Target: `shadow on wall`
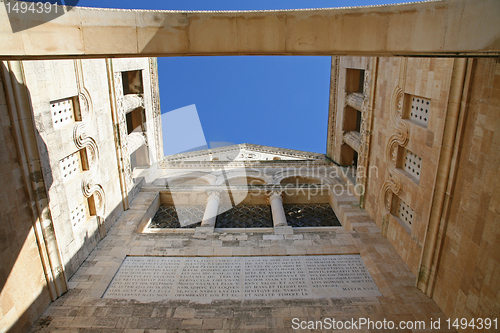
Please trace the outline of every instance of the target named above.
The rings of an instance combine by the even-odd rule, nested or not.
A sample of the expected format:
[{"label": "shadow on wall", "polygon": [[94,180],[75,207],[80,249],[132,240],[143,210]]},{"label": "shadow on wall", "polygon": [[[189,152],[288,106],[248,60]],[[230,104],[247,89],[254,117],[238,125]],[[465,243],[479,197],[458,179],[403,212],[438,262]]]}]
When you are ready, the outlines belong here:
[{"label": "shadow on wall", "polygon": [[[49,158],[48,149],[37,128],[44,125],[36,122],[32,113],[30,93],[23,81],[21,68],[18,62],[1,62],[0,110],[0,181],[4,190],[0,192],[0,314],[0,332],[27,332],[52,301],[66,292],[66,282],[71,276],[65,276],[62,267],[73,261],[88,243],[84,242],[82,247],[71,257],[62,262],[55,233],[49,203],[48,190],[57,183],[54,179],[50,164],[40,162]],[[101,239],[98,227],[92,234],[87,234],[86,238],[95,240],[94,248]],[[109,217],[113,217],[124,208],[120,205],[109,210]],[[71,224],[69,215],[66,223]]]}]

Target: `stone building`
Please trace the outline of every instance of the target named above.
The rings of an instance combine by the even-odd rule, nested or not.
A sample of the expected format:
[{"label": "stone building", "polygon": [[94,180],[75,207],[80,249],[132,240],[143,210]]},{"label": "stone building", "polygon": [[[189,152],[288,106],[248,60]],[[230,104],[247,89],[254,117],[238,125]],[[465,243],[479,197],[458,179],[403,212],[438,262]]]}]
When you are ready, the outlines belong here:
[{"label": "stone building", "polygon": [[156,58],[138,58],[134,59],[115,59],[3,62],[2,67],[2,124],[4,129],[2,143],[2,170],[12,170],[3,174],[4,185],[15,192],[4,191],[3,198],[1,231],[2,237],[2,315],[0,327],[7,328],[17,321],[19,327],[30,325],[50,302],[67,291],[67,282],[128,206],[138,188],[133,179],[133,169],[149,166],[162,158],[163,152],[161,134]]},{"label": "stone building", "polygon": [[[500,318],[500,184],[498,180],[500,153],[500,72],[498,40],[498,2],[482,0],[475,3],[459,0],[372,8],[259,13],[178,13],[109,11],[115,25],[104,24],[92,9],[74,9],[55,21],[15,33],[0,24],[0,40],[5,47],[0,79],[0,161],[3,190],[0,194],[0,331],[22,332],[31,331],[53,332],[64,331],[140,332],[169,329],[290,331],[295,319],[315,321],[325,318],[406,321],[424,321],[429,332],[431,320],[440,320],[441,331],[465,330],[446,326],[446,318]],[[247,144],[163,157],[156,67],[154,55],[304,54],[332,55],[327,151],[325,155]],[[275,296],[219,299],[183,296],[176,299],[157,299],[140,290],[140,296],[126,296],[113,281],[132,259],[162,258],[184,260],[265,260],[282,258],[358,256],[373,287],[337,295],[325,290],[322,297]],[[415,32],[407,22],[426,22]],[[344,32],[338,39],[329,34],[333,28]],[[52,31],[41,39],[40,29]],[[136,274],[152,274],[143,267]]]}]

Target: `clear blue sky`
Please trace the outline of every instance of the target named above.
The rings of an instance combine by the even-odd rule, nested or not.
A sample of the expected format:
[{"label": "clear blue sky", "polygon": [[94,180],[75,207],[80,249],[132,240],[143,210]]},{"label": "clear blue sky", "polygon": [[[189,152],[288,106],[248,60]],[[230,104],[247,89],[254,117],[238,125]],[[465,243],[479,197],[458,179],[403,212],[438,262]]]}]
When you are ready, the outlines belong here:
[{"label": "clear blue sky", "polygon": [[[331,57],[317,57],[240,56],[236,57],[171,57],[158,59],[161,108],[163,113],[190,105],[195,104],[207,142],[250,143],[322,153],[326,152],[327,118],[328,114],[330,71]],[[242,10],[316,8],[369,5],[405,2],[386,0],[288,0],[257,0],[253,1],[219,0],[138,1],[80,0],[78,6],[136,9],[191,10]]]}]

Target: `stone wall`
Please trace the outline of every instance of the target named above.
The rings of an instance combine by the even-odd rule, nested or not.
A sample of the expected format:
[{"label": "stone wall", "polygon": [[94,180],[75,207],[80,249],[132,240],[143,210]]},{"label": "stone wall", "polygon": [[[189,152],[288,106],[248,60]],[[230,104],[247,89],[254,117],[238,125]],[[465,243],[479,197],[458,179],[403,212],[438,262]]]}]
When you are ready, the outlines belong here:
[{"label": "stone wall", "polygon": [[[375,91],[374,111],[369,160],[369,171],[365,207],[369,214],[381,228],[397,251],[413,272],[417,276],[427,226],[430,216],[443,135],[454,60],[443,58],[379,58]],[[410,95],[418,96],[430,100],[429,120],[426,128],[404,119],[397,115],[405,112],[407,105],[402,104],[402,110],[398,110],[398,103],[405,101]],[[400,168],[397,161],[401,159],[402,149],[407,149],[422,158],[420,180],[411,177]],[[395,214],[397,196],[413,209],[414,215],[411,227],[402,222]],[[391,193],[400,192],[392,195],[392,200],[387,207],[382,189],[392,182],[396,183]]]},{"label": "stone wall", "polygon": [[499,299],[500,285],[500,180],[500,107],[500,64],[496,58],[475,58],[476,64],[473,74],[469,105],[462,144],[462,151],[459,157],[455,188],[452,194],[444,241],[442,247],[433,298],[446,315],[452,318],[500,317],[500,303]]},{"label": "stone wall", "polygon": [[0,76],[0,128],[0,183],[2,187],[0,194],[0,323],[0,332],[6,332],[9,328],[12,332],[27,331],[34,322],[51,302],[33,226],[33,219],[21,162],[14,135],[13,123],[8,110],[5,91],[5,83],[2,76]]},{"label": "stone wall", "polygon": [[[67,279],[71,277],[77,269],[101,239],[103,231],[111,226],[123,210],[117,163],[115,139],[112,121],[106,62],[101,59],[88,60],[24,61],[23,66],[32,104],[36,127],[39,134],[38,144],[44,177],[49,197],[49,204]],[[80,109],[81,120],[59,125],[55,123],[53,104],[60,100],[75,97],[74,109]],[[82,168],[68,173],[63,160],[76,153],[82,162]],[[93,212],[91,199],[97,201],[96,205],[104,204],[101,212]],[[88,186],[88,193],[84,194],[84,188]],[[81,214],[85,215],[80,221]],[[90,173],[91,179],[87,178]]]}]

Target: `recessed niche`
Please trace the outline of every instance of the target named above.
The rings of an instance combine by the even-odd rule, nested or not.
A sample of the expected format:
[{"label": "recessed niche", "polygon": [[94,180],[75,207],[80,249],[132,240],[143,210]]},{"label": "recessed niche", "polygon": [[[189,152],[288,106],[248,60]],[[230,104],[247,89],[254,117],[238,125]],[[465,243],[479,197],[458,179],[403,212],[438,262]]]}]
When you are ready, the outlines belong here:
[{"label": "recessed niche", "polygon": [[63,127],[76,121],[81,121],[81,116],[79,108],[78,100],[76,96],[68,98],[52,101],[50,103],[50,110],[54,129],[59,129]]},{"label": "recessed niche", "polygon": [[404,113],[403,118],[407,119],[411,122],[416,124],[422,127],[427,128],[430,116],[431,108],[431,103],[430,99],[425,98],[418,96],[413,95],[405,94],[405,109]]}]

